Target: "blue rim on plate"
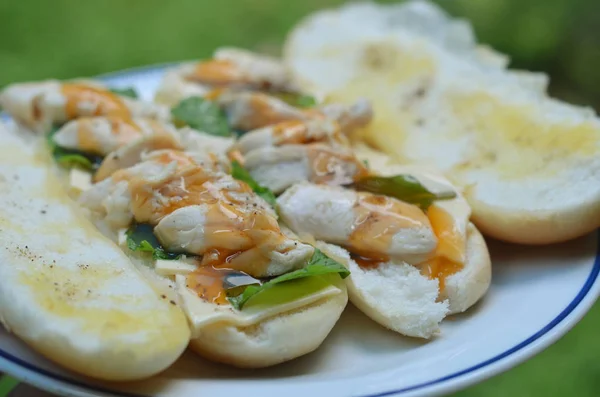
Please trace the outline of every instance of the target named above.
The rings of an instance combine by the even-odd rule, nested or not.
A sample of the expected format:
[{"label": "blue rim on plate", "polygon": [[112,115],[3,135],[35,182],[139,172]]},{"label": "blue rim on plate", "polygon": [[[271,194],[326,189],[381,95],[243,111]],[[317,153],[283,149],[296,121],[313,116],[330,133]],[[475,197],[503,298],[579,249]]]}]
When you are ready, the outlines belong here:
[{"label": "blue rim on plate", "polygon": [[[597,248],[595,260],[589,275],[581,289],[571,302],[551,321],[541,329],[525,340],[509,349],[489,359],[465,369],[437,379],[399,389],[367,395],[363,397],[382,397],[411,392],[443,383],[484,368],[514,354],[533,343],[564,321],[579,305],[588,294],[600,274],[600,229],[597,233]],[[54,380],[92,392],[99,392],[121,397],[150,397],[145,395],[119,392],[106,388],[92,385],[60,375],[36,366],[5,351],[0,348],[0,357],[27,370],[35,372]],[[98,77],[108,83],[112,80],[121,78],[131,74],[135,69],[135,73],[149,73],[158,72],[174,64],[161,64],[138,68],[102,75]]]}]

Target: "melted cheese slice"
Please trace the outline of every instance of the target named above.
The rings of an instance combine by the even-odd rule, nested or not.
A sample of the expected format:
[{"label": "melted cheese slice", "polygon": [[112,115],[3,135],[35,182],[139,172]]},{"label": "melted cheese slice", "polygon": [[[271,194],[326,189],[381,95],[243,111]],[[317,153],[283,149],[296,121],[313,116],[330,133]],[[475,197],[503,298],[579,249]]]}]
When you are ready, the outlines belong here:
[{"label": "melted cheese slice", "polygon": [[193,272],[197,269],[197,265],[191,262],[184,260],[157,260],[155,263],[155,269],[156,273],[162,276],[167,276],[186,275]]},{"label": "melted cheese slice", "polygon": [[[181,301],[181,305],[192,326],[193,337],[198,337],[204,327],[220,322],[239,327],[247,327],[259,323],[263,320],[311,305],[321,300],[335,296],[344,291],[331,283],[331,278],[323,276],[306,278],[275,286],[271,289],[279,288],[282,293],[278,305],[267,302],[258,294],[248,302],[241,311],[234,310],[230,305],[216,305],[202,300],[192,291],[186,287],[186,277],[182,275],[176,275],[176,287]],[[307,294],[306,290],[317,291]]]}]

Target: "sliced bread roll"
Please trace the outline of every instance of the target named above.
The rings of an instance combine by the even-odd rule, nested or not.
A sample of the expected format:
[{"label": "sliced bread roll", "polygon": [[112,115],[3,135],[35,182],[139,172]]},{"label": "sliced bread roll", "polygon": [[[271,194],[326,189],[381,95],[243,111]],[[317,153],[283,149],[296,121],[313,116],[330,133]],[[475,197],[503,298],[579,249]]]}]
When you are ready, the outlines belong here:
[{"label": "sliced bread roll", "polygon": [[160,293],[147,282],[124,253],[112,242],[105,238],[80,212],[67,196],[53,170],[53,165],[42,144],[44,140],[27,131],[20,131],[12,125],[0,124],[0,244],[0,318],[7,329],[23,340],[36,351],[68,369],[95,378],[118,381],[146,378],[166,369],[179,357],[189,342],[190,331],[185,315],[177,305],[161,298]]},{"label": "sliced bread roll", "polygon": [[[279,285],[286,290],[285,295],[287,301],[274,306],[251,303],[241,311],[234,311],[228,306],[217,306],[201,299],[186,287],[184,277],[177,276],[178,292],[193,329],[193,338],[189,347],[205,358],[243,368],[263,368],[291,360],[316,350],[323,342],[339,319],[348,302],[348,297],[345,284],[337,274],[317,280],[299,280],[287,285]],[[305,288],[314,286],[314,282],[321,283],[323,288],[314,293],[306,294]]]},{"label": "sliced bread roll", "polygon": [[448,315],[463,312],[477,302],[488,290],[491,279],[491,263],[485,242],[479,231],[469,223],[467,238],[467,259],[462,270],[446,279],[445,287],[440,293],[438,281],[422,275],[417,267],[402,263],[389,262],[380,264],[377,268],[365,269],[359,266],[345,249],[335,245],[319,242],[315,245],[326,254],[348,267],[351,273],[346,282],[350,301],[360,310],[376,322],[392,330],[411,337],[431,338],[440,332],[439,324]]},{"label": "sliced bread roll", "polygon": [[[347,250],[341,247],[321,241],[309,241],[326,254],[349,268],[351,274],[346,280],[350,301],[368,316],[385,327],[408,336],[426,338],[431,338],[440,332],[439,324],[448,315],[464,312],[483,297],[491,285],[491,261],[487,245],[481,234],[473,224],[469,222],[470,208],[459,191],[457,198],[439,202],[435,203],[452,215],[457,227],[466,231],[466,247],[462,269],[446,277],[443,286],[435,279],[430,279],[422,271],[428,262],[416,267],[400,261],[390,261],[371,268],[363,268],[354,261]],[[391,158],[362,144],[354,144],[354,154],[379,175],[386,176],[405,174],[413,176],[431,191],[440,193],[455,189],[449,181],[444,178],[433,168],[400,165]],[[280,211],[282,218],[286,220],[286,209],[280,201]]]},{"label": "sliced bread roll", "polygon": [[360,136],[379,149],[393,155],[402,162],[436,167],[461,188],[473,211],[473,221],[484,234],[507,241],[526,244],[547,244],[571,239],[589,232],[600,226],[600,121],[592,110],[572,106],[549,98],[546,93],[547,77],[541,74],[506,69],[507,58],[478,44],[468,23],[450,18],[438,7],[426,1],[411,1],[398,5],[352,4],[310,15],[293,29],[285,45],[285,61],[301,86],[325,96],[332,101],[348,102],[360,96],[373,101],[374,121]]},{"label": "sliced bread roll", "polygon": [[[441,291],[438,300],[449,300],[449,314],[453,314],[463,312],[473,305],[485,295],[491,283],[491,259],[485,240],[479,231],[471,222],[466,225],[467,231],[466,260],[462,270],[446,278],[444,287]],[[366,162],[374,171],[383,176],[389,176],[403,174],[414,175],[425,187],[434,192],[440,192],[457,189],[448,180],[441,176],[440,172],[432,167],[411,166],[401,165],[392,158],[361,143],[357,143],[354,147],[354,152],[359,159]],[[458,197],[453,200],[438,202],[438,205],[454,213],[471,213],[462,193],[458,191]]]}]

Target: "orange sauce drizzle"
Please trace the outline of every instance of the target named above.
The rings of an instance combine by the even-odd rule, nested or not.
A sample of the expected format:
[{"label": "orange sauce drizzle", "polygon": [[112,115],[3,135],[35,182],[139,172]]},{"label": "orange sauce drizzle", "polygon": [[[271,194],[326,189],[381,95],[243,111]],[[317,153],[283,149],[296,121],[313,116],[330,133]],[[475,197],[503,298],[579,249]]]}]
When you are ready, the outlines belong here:
[{"label": "orange sauce drizzle", "polygon": [[[108,120],[111,126],[111,133],[114,135],[119,147],[128,143],[139,137],[142,133],[140,127],[130,119],[112,116],[108,116]],[[94,122],[93,118],[87,117],[77,119],[78,127],[77,133],[80,151],[94,153],[99,153],[101,148],[99,147],[100,143],[95,137],[96,135],[94,131]]]},{"label": "orange sauce drizzle", "polygon": [[216,267],[210,264],[206,265],[204,264],[186,277],[186,286],[197,293],[200,298],[209,302],[219,305],[223,305],[228,303],[227,298],[227,289],[234,286],[228,284],[228,279],[241,276],[251,278],[246,273],[233,269],[222,267]]},{"label": "orange sauce drizzle", "polygon": [[332,123],[334,130],[330,132],[324,131],[320,131],[320,133],[312,133],[312,134],[306,121],[298,120],[290,120],[288,121],[281,122],[273,126],[273,137],[276,146],[291,144],[308,144],[321,142],[347,146],[348,143],[346,137],[342,133],[337,123]]},{"label": "orange sauce drizzle", "polygon": [[197,63],[192,73],[187,76],[188,80],[203,84],[214,85],[225,85],[235,83],[247,83],[247,78],[237,65],[230,61],[226,60],[208,60],[206,61]]},{"label": "orange sauce drizzle", "polygon": [[132,177],[119,171],[112,178],[129,180],[129,188],[132,199],[132,212],[137,222],[157,224],[160,220],[178,209],[195,205],[201,205],[207,208],[204,232],[206,246],[214,247],[205,257],[203,264],[218,267],[225,265],[230,268],[246,272],[252,275],[263,274],[270,262],[270,253],[276,250],[286,239],[280,229],[276,219],[261,207],[252,205],[248,200],[254,193],[248,185],[240,181],[233,181],[226,186],[218,185],[223,175],[196,164],[183,153],[175,151],[167,151],[153,160],[165,165],[177,160],[179,168],[171,177],[155,182],[142,178]]},{"label": "orange sauce drizzle", "polygon": [[287,112],[283,112],[277,107],[278,102],[274,102],[271,96],[261,93],[253,93],[250,97],[245,105],[249,108],[244,114],[244,118],[236,123],[238,128],[248,131],[278,123],[291,120],[298,119],[298,115]]},{"label": "orange sauce drizzle", "polygon": [[[131,117],[131,113],[129,109],[122,100],[115,94],[106,90],[81,84],[67,83],[62,85],[61,90],[66,99],[65,112],[68,119],[74,119],[81,116],[114,116],[127,119]],[[81,110],[81,104],[85,102],[87,104],[92,104],[94,108],[92,112]]]},{"label": "orange sauce drizzle", "polygon": [[381,253],[387,252],[392,242],[393,236],[402,229],[420,226],[428,223],[427,217],[419,207],[384,196],[364,193],[359,193],[359,199],[354,209],[356,217],[352,232],[348,241],[348,249],[355,254],[364,258],[371,258],[377,262],[388,261],[387,255]]},{"label": "orange sauce drizzle", "polygon": [[319,184],[329,184],[340,185],[349,184],[357,180],[369,175],[369,170],[351,153],[345,153],[338,151],[319,145],[315,145],[308,148],[307,154],[311,172],[310,181]]},{"label": "orange sauce drizzle", "polygon": [[464,236],[456,227],[452,216],[445,210],[439,207],[434,204],[429,207],[427,213],[434,232],[438,240],[438,244],[436,248],[436,254],[435,258],[427,262],[422,268],[422,272],[431,278],[438,278],[440,291],[444,290],[447,278],[463,269],[466,242]]}]

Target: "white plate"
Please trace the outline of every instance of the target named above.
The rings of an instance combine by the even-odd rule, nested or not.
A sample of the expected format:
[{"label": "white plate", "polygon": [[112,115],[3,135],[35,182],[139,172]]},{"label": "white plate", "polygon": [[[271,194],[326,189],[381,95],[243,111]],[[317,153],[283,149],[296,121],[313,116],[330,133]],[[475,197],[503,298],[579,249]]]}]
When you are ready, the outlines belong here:
[{"label": "white plate", "polygon": [[[600,293],[598,239],[595,234],[566,244],[547,247],[520,247],[498,243],[490,243],[493,261],[493,283],[487,297],[466,315],[456,316],[443,322],[441,337],[427,343],[404,338],[382,328],[350,306],[323,345],[317,352],[283,365],[265,370],[244,371],[206,362],[191,354],[184,355],[171,369],[149,381],[124,385],[109,385],[88,380],[62,370],[33,352],[16,338],[0,330],[0,370],[48,391],[68,396],[180,396],[259,395],[264,397],[284,394],[288,397],[303,396],[416,396],[442,394],[462,388],[504,371],[538,353],[554,342],[576,324],[594,303]],[[106,82],[115,86],[135,86],[145,98],[150,99],[159,82],[164,69],[160,66],[123,72],[104,77]]]}]

